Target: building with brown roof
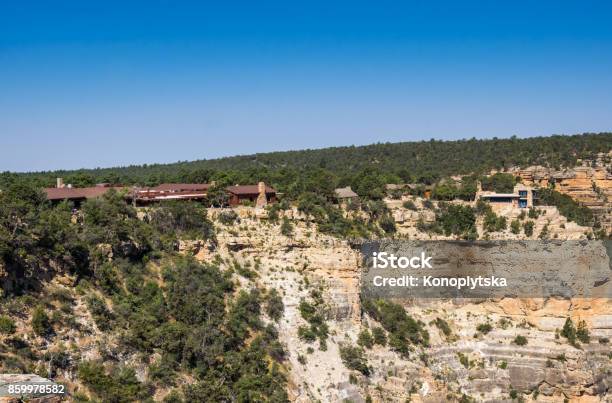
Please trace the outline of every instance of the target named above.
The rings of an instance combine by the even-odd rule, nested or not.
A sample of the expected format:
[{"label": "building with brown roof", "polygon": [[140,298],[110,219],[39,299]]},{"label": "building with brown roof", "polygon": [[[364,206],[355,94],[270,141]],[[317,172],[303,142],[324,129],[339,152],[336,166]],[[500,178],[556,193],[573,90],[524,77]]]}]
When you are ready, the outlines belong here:
[{"label": "building with brown roof", "polygon": [[[164,183],[152,188],[132,188],[125,193],[126,200],[140,206],[163,201],[176,200],[202,200],[206,199],[209,191],[213,184]],[[57,187],[44,189],[48,200],[55,202],[66,200],[73,201],[78,208],[83,201],[101,196],[111,189],[122,190],[128,190],[124,187],[113,187],[106,184],[100,184],[94,187],[74,188],[69,185],[65,186],[59,177]],[[229,198],[229,206],[237,206],[246,201],[254,203],[258,207],[264,206],[269,202],[275,202],[277,198],[277,193],[275,189],[262,182],[256,185],[240,185],[230,186],[226,188]]]},{"label": "building with brown roof", "polygon": [[277,197],[276,190],[262,182],[257,185],[236,185],[227,187],[226,190],[229,195],[229,202],[230,206],[236,206],[241,204],[245,201],[255,203],[259,208],[267,203],[271,203],[275,202]]},{"label": "building with brown roof", "polygon": [[99,186],[80,188],[74,188],[69,186],[50,188],[45,188],[44,191],[49,201],[57,203],[63,201],[72,201],[77,207],[86,200],[100,197],[111,189],[120,190],[125,189],[122,187],[114,187],[100,184]]}]

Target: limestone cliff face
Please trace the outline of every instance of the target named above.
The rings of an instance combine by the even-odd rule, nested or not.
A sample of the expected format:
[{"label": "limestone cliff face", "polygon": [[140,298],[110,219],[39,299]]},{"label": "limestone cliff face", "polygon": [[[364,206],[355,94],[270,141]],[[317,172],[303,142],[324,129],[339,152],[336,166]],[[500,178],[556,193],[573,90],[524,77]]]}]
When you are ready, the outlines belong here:
[{"label": "limestone cliff face", "polygon": [[[478,401],[508,401],[515,393],[527,401],[533,400],[555,402],[567,399],[578,402],[610,401],[612,397],[612,349],[606,340],[612,338],[612,303],[609,299],[581,300],[508,298],[496,300],[423,300],[401,301],[410,315],[426,324],[431,340],[429,348],[415,348],[408,359],[403,358],[387,347],[377,345],[365,351],[372,373],[368,378],[347,369],[340,358],[340,345],[355,344],[360,330],[380,325],[361,310],[359,295],[361,254],[347,242],[319,234],[314,227],[298,220],[292,237],[281,236],[279,225],[268,223],[263,211],[239,209],[240,223],[229,227],[219,226],[218,245],[206,254],[186,247],[185,253],[196,253],[200,259],[212,261],[221,257],[224,261],[257,262],[258,284],[280,291],[285,305],[285,315],[279,325],[280,337],[288,351],[290,400],[298,402],[341,402],[346,400],[363,403],[368,395],[376,402],[396,402],[413,401],[436,402],[460,399],[464,394]],[[299,339],[297,328],[306,323],[297,309],[301,299],[308,299],[313,288],[322,290],[330,333],[325,352]],[[588,324],[592,342],[575,347],[557,333],[569,316],[576,323],[583,320]],[[433,323],[438,317],[448,323],[453,334],[446,336]],[[491,331],[485,334],[476,328],[483,323],[491,324]],[[520,346],[514,342],[517,336],[524,336],[528,344]]]},{"label": "limestone cliff face", "polygon": [[525,184],[546,187],[552,184],[557,191],[568,195],[592,210],[595,216],[599,218],[603,228],[609,233],[612,229],[612,165],[610,161],[612,151],[608,155],[600,153],[594,161],[584,161],[582,165],[574,168],[557,171],[549,168],[538,166],[512,170],[517,176],[521,177]]},{"label": "limestone cliff face", "polygon": [[[457,401],[465,395],[479,401],[508,401],[515,395],[527,401],[559,401],[595,402],[612,400],[612,349],[608,341],[612,338],[612,302],[608,299],[556,299],[438,300],[428,299],[399,301],[411,316],[423,322],[430,335],[430,346],[414,347],[406,359],[386,346],[376,345],[364,351],[372,373],[367,377],[348,369],[340,358],[340,346],[348,344],[355,345],[360,331],[381,326],[364,312],[360,300],[362,255],[350,242],[321,234],[295,211],[282,212],[293,219],[295,229],[290,237],[282,235],[279,224],[269,222],[265,210],[242,207],[235,209],[240,220],[228,226],[215,221],[217,242],[184,241],[177,245],[182,253],[194,255],[200,261],[217,263],[223,270],[232,270],[236,263],[257,273],[251,279],[235,274],[234,279],[245,289],[252,287],[275,288],[282,297],[286,312],[278,325],[279,336],[287,351],[288,389],[291,402],[365,402],[368,395],[375,402],[430,402]],[[146,370],[135,357],[121,353],[114,338],[110,338],[98,329],[82,297],[74,293],[74,329],[64,329],[56,337],[57,344],[52,345],[40,338],[29,339],[30,344],[39,351],[58,351],[62,344],[71,345],[82,359],[99,359],[110,354],[136,368],[137,379],[146,380]],[[299,327],[306,324],[298,308],[301,300],[312,300],[312,291],[321,292],[329,336],[326,349],[320,349],[318,342],[308,344],[297,336]],[[409,211],[390,204],[402,234],[410,234],[411,239],[430,239],[415,227],[422,211],[426,221],[433,218],[417,199],[418,212]],[[569,316],[575,324],[584,320],[590,333],[590,342],[573,347],[558,333]],[[74,286],[75,278],[57,276],[45,287],[59,295]],[[559,239],[571,238],[573,231],[557,226]],[[28,322],[17,320],[17,333],[27,335]],[[434,323],[439,319],[448,324],[450,334],[444,334]],[[525,336],[527,344],[518,346],[515,342],[517,336]],[[484,323],[492,327],[487,333],[477,329]],[[78,384],[77,374],[69,374],[68,381]],[[154,399],[160,400],[165,396],[159,392]],[[212,220],[219,211],[209,211]]]}]

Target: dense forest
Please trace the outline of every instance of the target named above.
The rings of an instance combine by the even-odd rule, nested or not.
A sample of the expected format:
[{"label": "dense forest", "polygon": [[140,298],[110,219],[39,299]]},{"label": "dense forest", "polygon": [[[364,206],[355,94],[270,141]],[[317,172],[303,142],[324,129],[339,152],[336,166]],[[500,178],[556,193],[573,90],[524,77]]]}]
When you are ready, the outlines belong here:
[{"label": "dense forest", "polygon": [[165,182],[181,182],[198,183],[214,181],[222,185],[254,183],[262,180],[294,198],[316,186],[318,194],[329,194],[334,187],[350,185],[360,196],[378,196],[384,183],[411,183],[432,184],[452,175],[482,174],[491,170],[519,166],[540,165],[558,168],[575,165],[577,159],[592,159],[598,152],[608,152],[612,147],[612,133],[587,133],[582,135],[500,139],[444,141],[437,140],[395,143],[382,143],[364,146],[339,147],[311,150],[263,153],[208,160],[110,168],[87,169],[72,171],[38,172],[19,174],[5,172],[0,175],[0,189],[19,177],[40,186],[53,186],[56,177],[62,177],[75,186],[86,186],[102,182],[116,184],[153,186]]}]

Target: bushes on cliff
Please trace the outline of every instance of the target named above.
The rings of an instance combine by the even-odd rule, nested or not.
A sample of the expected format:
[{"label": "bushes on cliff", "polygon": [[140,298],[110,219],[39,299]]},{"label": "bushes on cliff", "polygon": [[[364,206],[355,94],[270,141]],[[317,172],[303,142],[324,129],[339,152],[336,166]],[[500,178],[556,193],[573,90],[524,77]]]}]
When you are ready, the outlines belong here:
[{"label": "bushes on cliff", "polygon": [[109,310],[104,300],[92,293],[86,300],[87,306],[96,324],[101,331],[110,330],[114,317],[113,313]]},{"label": "bushes on cliff", "polygon": [[298,308],[303,319],[309,322],[307,326],[302,325],[298,329],[298,336],[303,340],[309,343],[313,342],[318,338],[321,351],[327,349],[326,341],[328,337],[328,325],[326,324],[325,317],[326,313],[322,298],[318,291],[311,292],[312,302],[309,302],[303,299],[301,300]]},{"label": "bushes on cliff", "polygon": [[78,378],[82,382],[99,398],[106,402],[113,403],[118,403],[138,401],[146,397],[146,390],[142,384],[137,380],[134,369],[123,367],[107,372],[101,363],[94,361],[83,361],[78,368]]},{"label": "bushes on cliff", "polygon": [[5,315],[0,315],[0,333],[3,334],[9,335],[15,333],[16,329],[16,326],[14,320],[9,317]]},{"label": "bushes on cliff", "polygon": [[523,223],[523,228],[524,232],[527,237],[531,237],[533,234],[535,224],[533,221],[529,220]]},{"label": "bushes on cliff", "polygon": [[389,334],[389,343],[393,349],[405,355],[408,355],[408,344],[416,344],[426,346],[429,344],[429,335],[422,322],[416,320],[409,316],[401,305],[389,301],[366,299],[363,302],[363,308],[372,318],[378,321]]},{"label": "bushes on cliff", "polygon": [[340,346],[340,356],[342,360],[346,367],[352,370],[355,370],[368,377],[371,371],[368,365],[363,349],[355,346],[348,345]]},{"label": "bushes on cliff", "polygon": [[476,219],[473,209],[468,206],[452,204],[442,204],[439,211],[436,214],[436,223],[440,231],[444,233],[446,236],[457,235],[466,238],[472,238],[476,229],[475,225]]},{"label": "bushes on cliff", "polygon": [[31,323],[34,333],[40,336],[47,336],[53,332],[50,321],[49,317],[46,312],[43,306],[38,305],[33,311]]},{"label": "bushes on cliff", "polygon": [[280,320],[284,312],[284,304],[282,298],[276,289],[272,289],[269,293],[267,297],[266,308],[266,312],[269,317],[273,320],[277,322]]},{"label": "bushes on cliff", "polygon": [[283,218],[280,230],[282,235],[289,237],[293,236],[293,229],[294,231],[293,225],[291,222],[287,217],[283,217]]},{"label": "bushes on cliff", "polygon": [[320,232],[344,238],[349,237],[362,237],[369,236],[374,229],[370,223],[366,224],[363,220],[357,219],[353,219],[346,217],[340,209],[321,196],[311,192],[300,194],[298,200],[297,207],[300,212],[304,214],[311,220],[316,223]]},{"label": "bushes on cliff", "polygon": [[235,222],[240,220],[237,214],[234,210],[227,210],[229,211],[224,211],[220,213],[217,217],[217,219],[220,223],[224,225],[229,226],[233,225]]},{"label": "bushes on cliff", "polygon": [[512,221],[510,227],[512,233],[515,234],[519,234],[520,232],[521,227],[520,222],[518,219],[516,219]]},{"label": "bushes on cliff", "polygon": [[590,342],[590,335],[585,321],[583,320],[578,323],[578,327],[576,328],[572,320],[568,317],[565,322],[560,334],[567,339],[570,344],[574,346],[578,346],[578,341],[587,344]]},{"label": "bushes on cliff", "polygon": [[124,257],[132,259],[139,259],[154,249],[156,239],[153,229],[137,217],[136,209],[126,203],[122,195],[112,189],[99,198],[91,199],[84,203],[82,208],[83,222],[82,239],[89,245],[107,244],[111,246],[114,257]]},{"label": "bushes on cliff", "polygon": [[544,205],[556,205],[560,213],[566,217],[569,221],[573,221],[580,225],[587,226],[593,225],[593,215],[590,209],[581,205],[569,196],[558,192],[552,189],[542,189],[539,193],[540,203]]},{"label": "bushes on cliff", "polygon": [[369,349],[373,348],[374,340],[370,332],[367,328],[361,330],[358,336],[357,344],[362,347]]},{"label": "bushes on cliff", "polygon": [[374,327],[372,330],[372,334],[374,342],[374,343],[379,345],[384,346],[387,344],[387,338],[384,329],[380,327]]},{"label": "bushes on cliff", "polygon": [[206,209],[199,203],[174,201],[165,203],[153,209],[150,215],[150,219],[153,226],[161,233],[175,233],[180,239],[210,239],[214,238],[214,227],[211,221],[207,217]]},{"label": "bushes on cliff", "polygon": [[505,230],[507,227],[507,221],[505,217],[501,216],[497,216],[492,210],[486,213],[483,224],[484,229],[489,232],[497,232]]}]

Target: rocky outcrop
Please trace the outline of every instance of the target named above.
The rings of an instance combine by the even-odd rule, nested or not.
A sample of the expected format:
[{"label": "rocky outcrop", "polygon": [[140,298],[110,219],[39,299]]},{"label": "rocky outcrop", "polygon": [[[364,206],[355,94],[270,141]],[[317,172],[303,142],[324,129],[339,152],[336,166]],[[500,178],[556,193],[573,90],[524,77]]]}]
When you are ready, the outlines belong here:
[{"label": "rocky outcrop", "polygon": [[600,153],[594,161],[584,161],[581,166],[558,171],[549,168],[538,166],[529,167],[524,169],[514,168],[511,172],[520,177],[525,184],[546,187],[551,185],[558,191],[568,195],[585,206],[591,209],[596,217],[607,232],[612,231],[612,165],[611,161],[612,151],[608,155]]}]

